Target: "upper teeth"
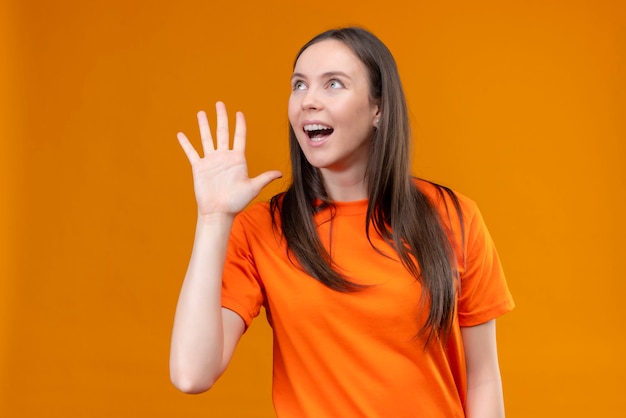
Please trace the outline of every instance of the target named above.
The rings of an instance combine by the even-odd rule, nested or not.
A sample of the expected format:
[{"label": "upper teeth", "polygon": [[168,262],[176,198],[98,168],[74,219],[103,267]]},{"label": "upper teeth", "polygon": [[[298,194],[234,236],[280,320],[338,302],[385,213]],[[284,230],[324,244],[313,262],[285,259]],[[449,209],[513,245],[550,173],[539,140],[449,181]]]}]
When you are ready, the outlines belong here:
[{"label": "upper teeth", "polygon": [[331,127],[319,124],[309,124],[304,126],[304,130],[307,131],[323,130],[328,129],[332,129]]}]

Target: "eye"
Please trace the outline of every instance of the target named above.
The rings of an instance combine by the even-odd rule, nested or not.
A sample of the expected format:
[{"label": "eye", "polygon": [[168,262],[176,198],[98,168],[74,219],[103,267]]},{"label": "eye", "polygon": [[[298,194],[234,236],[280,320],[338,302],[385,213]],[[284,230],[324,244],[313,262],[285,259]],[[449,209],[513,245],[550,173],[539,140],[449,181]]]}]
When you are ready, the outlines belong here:
[{"label": "eye", "polygon": [[343,88],[344,86],[342,82],[336,79],[332,79],[328,84],[331,89],[334,89]]},{"label": "eye", "polygon": [[301,80],[294,80],[292,83],[292,90],[296,91],[297,90],[303,90],[307,87],[306,86]]}]

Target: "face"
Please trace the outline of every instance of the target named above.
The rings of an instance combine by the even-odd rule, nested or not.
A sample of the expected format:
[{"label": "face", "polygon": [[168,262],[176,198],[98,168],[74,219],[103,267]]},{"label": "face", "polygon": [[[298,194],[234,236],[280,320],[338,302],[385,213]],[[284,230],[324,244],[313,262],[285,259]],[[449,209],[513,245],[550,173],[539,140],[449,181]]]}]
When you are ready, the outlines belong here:
[{"label": "face", "polygon": [[379,106],[370,99],[370,90],[369,79],[365,65],[358,58],[344,43],[334,40],[326,40],[314,44],[307,48],[297,60],[292,78],[292,91],[289,101],[288,113],[290,122],[300,146],[309,163],[320,169],[323,177],[337,173],[351,173],[363,179],[368,159],[370,144],[379,110]]}]

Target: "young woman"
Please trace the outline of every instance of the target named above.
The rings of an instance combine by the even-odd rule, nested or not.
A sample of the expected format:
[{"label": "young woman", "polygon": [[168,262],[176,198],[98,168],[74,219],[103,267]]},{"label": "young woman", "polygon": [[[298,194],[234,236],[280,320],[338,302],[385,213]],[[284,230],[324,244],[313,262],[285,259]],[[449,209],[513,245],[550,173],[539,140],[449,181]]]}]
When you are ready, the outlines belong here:
[{"label": "young woman", "polygon": [[263,306],[274,333],[273,400],[278,417],[482,417],[503,417],[504,411],[496,345],[495,318],[514,308],[494,246],[474,202],[441,186],[413,178],[410,173],[410,132],[404,95],[394,59],[386,47],[372,34],[357,27],[323,32],[305,45],[296,57],[288,109],[293,182],[286,192],[276,196],[268,203],[258,203],[243,211],[264,186],[282,174],[272,170],[249,179],[244,155],[246,131],[243,114],[237,113],[232,150],[225,106],[218,102],[215,144],[204,112],[198,114],[204,157],[200,157],[183,133],[178,138],[192,166],[198,213],[195,241],[189,266],[181,291],[173,330],[170,362],[172,382],[183,392],[196,393],[208,390],[224,371],[242,334]]}]

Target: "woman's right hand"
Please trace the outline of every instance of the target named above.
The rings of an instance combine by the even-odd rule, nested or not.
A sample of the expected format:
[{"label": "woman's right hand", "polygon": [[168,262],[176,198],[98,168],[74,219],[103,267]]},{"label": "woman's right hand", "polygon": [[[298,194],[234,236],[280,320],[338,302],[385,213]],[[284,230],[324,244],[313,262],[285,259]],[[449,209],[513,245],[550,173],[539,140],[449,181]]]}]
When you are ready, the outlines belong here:
[{"label": "woman's right hand", "polygon": [[198,213],[201,217],[206,216],[224,214],[234,215],[244,209],[259,193],[270,182],[282,176],[280,171],[274,170],[265,172],[253,178],[249,178],[245,154],[246,126],[244,117],[241,112],[237,112],[235,129],[232,149],[230,149],[228,118],[225,106],[222,102],[216,102],[216,109],[217,117],[216,142],[215,146],[205,111],[197,113],[204,156],[200,157],[194,147],[183,133],[178,133],[177,137],[192,166],[195,193],[198,207]]}]

